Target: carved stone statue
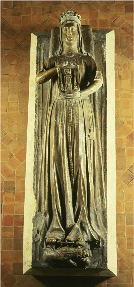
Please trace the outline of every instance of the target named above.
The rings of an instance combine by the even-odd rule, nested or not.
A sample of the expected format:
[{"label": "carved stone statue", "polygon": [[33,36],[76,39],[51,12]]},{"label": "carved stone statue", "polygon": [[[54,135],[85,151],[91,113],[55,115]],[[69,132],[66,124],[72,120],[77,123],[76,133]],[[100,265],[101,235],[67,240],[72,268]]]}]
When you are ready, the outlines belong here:
[{"label": "carved stone statue", "polygon": [[50,89],[48,106],[44,124],[43,140],[40,164],[38,168],[38,176],[36,181],[38,189],[38,208],[39,214],[35,218],[37,230],[34,242],[38,243],[41,262],[51,267],[89,267],[92,260],[93,254],[102,257],[103,247],[106,236],[106,215],[105,217],[106,204],[104,168],[101,143],[100,138],[100,132],[96,123],[96,117],[94,104],[94,100],[97,95],[97,91],[103,86],[103,79],[102,74],[93,57],[84,51],[81,29],[81,16],[72,11],[66,11],[60,17],[60,36],[59,51],[48,60],[41,71],[37,73],[36,80],[37,84],[42,84],[50,80]]}]

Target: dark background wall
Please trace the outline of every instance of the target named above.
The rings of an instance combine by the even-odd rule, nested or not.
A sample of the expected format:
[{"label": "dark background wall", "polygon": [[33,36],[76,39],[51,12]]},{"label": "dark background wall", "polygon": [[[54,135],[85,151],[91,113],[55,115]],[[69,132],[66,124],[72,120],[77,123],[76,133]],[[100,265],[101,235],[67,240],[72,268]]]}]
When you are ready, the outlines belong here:
[{"label": "dark background wall", "polygon": [[[2,26],[1,43],[2,47],[1,64],[2,81],[1,85],[2,93],[2,102],[1,106],[2,126],[1,134],[2,138],[1,153],[2,167],[1,165],[2,181],[1,187],[2,191],[2,287],[43,286],[88,286],[133,287],[132,283],[133,265],[132,261],[133,255],[133,246],[132,242],[133,232],[133,127],[133,63],[132,53],[133,45],[133,1],[34,1],[1,1],[2,17]],[[115,70],[116,82],[116,140],[117,162],[117,241],[118,263],[118,276],[114,278],[106,280],[97,278],[96,279],[84,278],[35,278],[31,276],[22,275],[23,245],[23,225],[24,203],[25,191],[24,187],[25,179],[25,168],[27,129],[28,102],[30,47],[30,36],[31,32],[49,30],[58,25],[58,19],[60,14],[66,9],[71,9],[81,14],[82,18],[82,25],[91,25],[93,29],[101,30],[108,29],[115,30],[116,44]]]}]

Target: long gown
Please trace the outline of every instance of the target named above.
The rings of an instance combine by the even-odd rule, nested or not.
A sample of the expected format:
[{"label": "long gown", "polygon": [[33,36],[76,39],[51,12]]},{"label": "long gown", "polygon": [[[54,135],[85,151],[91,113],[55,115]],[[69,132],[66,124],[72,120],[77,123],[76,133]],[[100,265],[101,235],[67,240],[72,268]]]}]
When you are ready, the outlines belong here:
[{"label": "long gown", "polygon": [[[37,188],[39,189],[40,199],[39,209],[43,212],[46,219],[46,228],[45,239],[48,240],[54,239],[62,242],[66,240],[74,242],[78,240],[88,242],[94,240],[104,239],[106,231],[106,219],[104,214],[106,209],[105,187],[104,176],[104,168],[102,160],[102,152],[100,139],[95,120],[94,99],[97,93],[89,95],[85,101],[80,98],[72,99],[63,98],[59,96],[59,89],[57,76],[51,80],[50,88],[48,110],[44,127],[42,150],[41,166],[37,183]],[[94,60],[88,56],[82,56],[83,61],[83,65],[80,71],[80,85],[81,89],[94,79],[96,71],[96,66]],[[46,64],[44,68],[49,69],[55,66],[56,58],[51,58]]]}]

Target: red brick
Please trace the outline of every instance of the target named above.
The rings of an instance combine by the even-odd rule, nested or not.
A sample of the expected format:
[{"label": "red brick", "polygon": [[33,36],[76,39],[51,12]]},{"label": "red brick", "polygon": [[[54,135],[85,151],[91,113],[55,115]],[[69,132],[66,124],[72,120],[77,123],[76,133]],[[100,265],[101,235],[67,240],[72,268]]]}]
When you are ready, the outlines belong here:
[{"label": "red brick", "polygon": [[124,35],[121,37],[120,46],[122,49],[123,51],[125,49],[132,44],[133,40],[133,38],[127,35]]},{"label": "red brick", "polygon": [[94,20],[98,18],[98,11],[96,10],[89,10],[89,19],[93,19]]},{"label": "red brick", "polygon": [[[29,61],[30,61],[30,51],[29,50],[24,50],[23,48],[21,52],[21,59],[23,63],[26,63],[29,64]],[[26,101],[22,99],[23,102]],[[24,86],[24,83],[23,83],[23,86]],[[29,82],[27,81],[27,83]],[[24,96],[24,95],[23,96]],[[25,97],[24,97],[25,98]]]},{"label": "red brick", "polygon": [[125,191],[125,201],[127,202],[128,200],[128,204],[129,206],[129,201],[133,201],[134,197],[133,194],[133,184],[129,184],[129,185]]},{"label": "red brick", "polygon": [[126,214],[126,225],[133,225],[134,223],[134,214],[133,213],[131,214]]},{"label": "red brick", "polygon": [[1,6],[2,4],[2,8],[6,8],[11,9],[13,6],[13,1],[2,1]]},{"label": "red brick", "polygon": [[124,202],[120,201],[117,201],[116,207],[117,205],[117,211],[118,213],[123,212],[124,212],[125,206],[124,207]]},{"label": "red brick", "polygon": [[28,29],[30,27],[31,21],[31,16],[22,16],[22,27],[26,29]]},{"label": "red brick", "polygon": [[24,216],[22,215],[14,215],[14,226],[23,226],[24,222]]},{"label": "red brick", "polygon": [[134,209],[134,205],[133,201],[126,201],[125,204],[125,212],[128,213],[133,213]]},{"label": "red brick", "polygon": [[23,215],[24,213],[24,204],[22,203],[15,203],[15,213],[14,211],[15,215]]},{"label": "red brick", "polygon": [[127,249],[133,249],[134,245],[134,239],[132,238],[127,238]]},{"label": "red brick", "polygon": [[7,134],[8,135],[4,136],[3,140],[2,138],[2,142],[5,146],[9,146],[13,141],[11,137]]},{"label": "red brick", "polygon": [[[40,15],[36,15],[35,17],[34,14],[31,18],[31,23],[34,24],[32,23],[36,24],[34,23],[39,24],[41,24],[43,20],[42,18],[44,17],[44,15],[41,17]],[[57,17],[58,19],[58,14]],[[33,26],[33,25],[32,24],[32,26]]]},{"label": "red brick", "polygon": [[126,249],[127,243],[126,242],[126,238],[124,237],[119,237],[118,235],[117,240],[117,248],[118,248],[123,245]]},{"label": "red brick", "polygon": [[20,161],[18,161],[18,159],[14,156],[13,156],[8,163],[9,168],[13,171],[17,169],[19,166],[20,165]]},{"label": "red brick", "polygon": [[10,50],[14,49],[15,45],[15,41],[12,39],[7,39],[9,40],[4,40],[4,49]]},{"label": "red brick", "polygon": [[125,214],[123,213],[117,213],[117,225],[125,225]]},{"label": "red brick", "polygon": [[125,237],[125,226],[123,225],[118,225],[117,228],[117,237]]},{"label": "red brick", "polygon": [[[13,263],[13,274],[16,275],[22,275],[23,273],[23,264],[21,263]],[[15,287],[20,287],[16,285],[15,285]],[[21,285],[19,286],[21,287]]]},{"label": "red brick", "polygon": [[2,238],[2,250],[13,250],[13,239],[9,238],[11,239],[4,238],[3,240]]},{"label": "red brick", "polygon": [[[129,168],[128,170],[133,174],[134,174],[134,162]],[[131,155],[129,156],[133,156],[132,153],[133,149],[131,150],[130,148],[130,155],[128,152],[128,156]],[[127,153],[129,150],[126,150]]]},{"label": "red brick", "polygon": [[3,200],[4,192],[1,191],[1,203],[3,203]]},{"label": "red brick", "polygon": [[130,237],[134,237],[134,226],[128,225],[130,226],[126,226],[126,236],[130,238]]},{"label": "red brick", "polygon": [[129,34],[127,33],[131,33],[129,32],[133,30],[133,29],[131,25],[130,25],[126,22],[127,23],[123,24],[121,28],[123,32]]},{"label": "red brick", "polygon": [[116,63],[117,63],[121,66],[123,66],[125,63],[126,65],[127,59],[125,58],[126,57],[121,54],[117,54],[119,55],[115,55],[115,59]]},{"label": "red brick", "polygon": [[16,158],[21,162],[23,162],[26,158],[26,153],[24,149],[22,149],[17,153],[15,154]]},{"label": "red brick", "polygon": [[20,44],[23,48],[24,49],[30,49],[30,39],[25,38]]},{"label": "red brick", "polygon": [[96,19],[92,19],[90,20],[89,21],[89,25],[93,28],[98,28],[98,20]]},{"label": "red brick", "polygon": [[[33,8],[35,6],[43,6],[41,5],[45,6],[50,5],[50,2],[46,1],[45,2],[43,1],[44,2],[40,1],[34,1],[32,4]],[[58,2],[58,5],[61,4],[61,1],[55,1],[57,5]],[[51,1],[51,3],[52,3],[52,2]]]},{"label": "red brick", "polygon": [[[22,14],[22,8],[20,7],[13,7],[12,14],[12,16],[21,16]],[[15,0],[15,2],[16,2],[16,1]]]},{"label": "red brick", "polygon": [[10,144],[9,148],[10,152],[14,154],[15,156],[15,153],[20,152],[18,151],[22,148],[22,144],[21,146],[17,141],[14,141],[14,142]]},{"label": "red brick", "polygon": [[116,169],[119,170],[125,170],[126,168],[126,158],[124,157],[117,157],[116,160]]},{"label": "red brick", "polygon": [[134,136],[134,132],[131,132],[127,137],[128,140],[132,143],[133,143]]},{"label": "red brick", "polygon": [[[102,15],[106,15],[105,14],[107,15],[109,12],[109,15],[111,11],[107,5],[102,6],[99,10],[99,18],[101,14]],[[100,12],[101,12],[101,13],[100,14]]]},{"label": "red brick", "polygon": [[88,20],[89,18],[89,11],[83,11],[82,10],[81,15],[82,20]]},{"label": "red brick", "polygon": [[4,184],[4,191],[7,192],[15,192],[15,181],[5,181]]},{"label": "red brick", "polygon": [[15,199],[15,193],[13,192],[7,192],[5,193],[4,194],[4,204],[9,204],[9,203],[13,204]]},{"label": "red brick", "polygon": [[1,150],[1,161],[4,162],[8,161],[8,151],[7,150],[3,150],[2,152]]},{"label": "red brick", "polygon": [[24,145],[26,145],[27,139],[27,137],[26,133],[19,133],[18,136],[18,143],[20,143]]},{"label": "red brick", "polygon": [[25,7],[24,5],[23,10],[23,16],[26,16],[31,15],[31,7]]},{"label": "red brick", "polygon": [[13,216],[11,215],[4,215],[2,221],[2,225],[5,226],[13,226]]},{"label": "red brick", "polygon": [[3,279],[3,283],[4,283],[6,287],[11,287],[16,283],[16,279],[10,274],[9,274]]},{"label": "red brick", "polygon": [[125,0],[125,12],[128,13],[132,13],[134,8],[133,5],[132,0],[131,3],[127,3]]},{"label": "red brick", "polygon": [[125,11],[125,5],[123,4],[116,4],[115,7],[115,11],[120,13],[124,13]]},{"label": "red brick", "polygon": [[13,227],[2,227],[2,229],[1,234],[2,238],[13,238],[14,234]]},{"label": "red brick", "polygon": [[26,169],[25,164],[27,163],[24,162],[17,168],[16,173],[16,179],[25,179],[25,173]]},{"label": "red brick", "polygon": [[17,58],[17,57],[11,50],[10,52],[6,52],[4,56],[4,57],[10,64],[14,62]]},{"label": "red brick", "polygon": [[13,17],[12,18],[12,22],[13,26],[15,24],[21,24],[22,22],[22,17],[20,16],[15,16]]},{"label": "red brick", "polygon": [[39,6],[35,7],[32,7],[32,13],[30,14],[35,15],[42,15],[42,7],[37,7]]},{"label": "red brick", "polygon": [[125,148],[118,148],[116,150],[118,158],[119,157],[125,157]]},{"label": "red brick", "polygon": [[16,192],[20,192],[25,191],[25,180],[16,180]]},{"label": "red brick", "polygon": [[133,45],[129,47],[122,53],[127,59],[132,60],[133,60]]},{"label": "red brick", "polygon": [[[7,161],[1,161],[1,172],[2,178],[3,178],[7,177],[10,173],[11,171],[7,166]],[[8,160],[7,157],[6,160]],[[7,152],[8,152],[8,151],[7,150]]]},{"label": "red brick", "polygon": [[2,263],[5,262],[12,262],[13,258],[13,251],[2,251],[1,255],[1,259]]},{"label": "red brick", "polygon": [[86,20],[82,20],[81,23],[81,25],[89,25],[89,20],[87,18]]},{"label": "red brick", "polygon": [[15,226],[14,227],[14,238],[22,238],[23,236],[23,227]]},{"label": "red brick", "polygon": [[126,170],[124,174],[123,174],[121,178],[122,178],[123,182],[128,185],[132,182],[133,178],[134,178],[132,174],[129,170]]},{"label": "red brick", "polygon": [[[10,65],[3,57],[1,60],[1,66],[2,74],[9,74]],[[8,87],[7,84],[5,88],[4,86],[5,90],[7,89],[8,91]],[[2,87],[4,85],[1,85],[1,89]]]},{"label": "red brick", "polygon": [[22,263],[23,261],[23,252],[21,251],[14,251],[13,254],[14,254],[13,257],[13,262],[16,263]]},{"label": "red brick", "polygon": [[16,31],[13,26],[14,25],[9,25],[11,24],[7,21],[4,21],[2,24],[2,28],[4,32],[6,32],[9,36],[10,37],[14,37],[15,33],[16,35]]},{"label": "red brick", "polygon": [[9,17],[8,18],[12,15],[12,10],[7,8],[8,9],[1,9],[1,14],[3,17],[5,21],[5,18]]},{"label": "red brick", "polygon": [[19,73],[20,73],[21,67],[21,65],[15,65],[17,64],[13,65],[10,65],[10,74],[12,75],[16,74],[15,75]]},{"label": "red brick", "polygon": [[[117,259],[117,266],[118,270],[129,270],[128,266],[127,266],[122,258],[118,258],[120,259]],[[124,286],[126,287],[126,285]]]},{"label": "red brick", "polygon": [[19,102],[23,102],[27,101],[26,98],[27,100],[27,96],[25,99],[24,95],[26,94],[27,95],[29,91],[28,83],[21,83],[20,86],[20,96],[24,98],[20,100],[22,101]]},{"label": "red brick", "polygon": [[[129,270],[125,270],[126,279],[126,283],[130,283],[129,284],[133,282],[133,271]],[[124,283],[125,283],[125,282],[124,281]]]},{"label": "red brick", "polygon": [[124,261],[127,266],[127,267],[129,270],[133,270],[133,261],[131,259],[131,253],[127,250],[129,255],[127,256],[125,255],[127,254],[125,254],[121,251],[123,246],[121,246],[117,251],[118,258],[120,258]]},{"label": "red brick", "polygon": [[6,179],[9,180],[15,180],[15,172],[11,172],[7,177]]},{"label": "red brick", "polygon": [[7,263],[9,262],[3,262],[3,264],[2,264],[5,269],[7,270],[7,274],[10,272],[12,275],[12,262],[10,263],[11,262]]},{"label": "red brick", "polygon": [[109,23],[108,19],[99,19],[99,27],[102,28],[108,28],[109,27]]},{"label": "red brick", "polygon": [[17,239],[15,237],[14,242],[14,250],[23,250],[23,238]]},{"label": "red brick", "polygon": [[4,267],[2,263],[1,268],[1,280],[3,280],[3,278],[7,276],[8,271],[7,268]]},{"label": "red brick", "polygon": [[3,207],[3,214],[14,214],[14,203],[12,204],[5,204]]},{"label": "red brick", "polygon": [[13,1],[13,8],[19,8],[17,7],[22,8],[23,4],[23,2],[19,1]]},{"label": "red brick", "polygon": [[15,196],[15,202],[19,202],[23,203],[24,202],[25,194],[24,192],[17,192]]}]

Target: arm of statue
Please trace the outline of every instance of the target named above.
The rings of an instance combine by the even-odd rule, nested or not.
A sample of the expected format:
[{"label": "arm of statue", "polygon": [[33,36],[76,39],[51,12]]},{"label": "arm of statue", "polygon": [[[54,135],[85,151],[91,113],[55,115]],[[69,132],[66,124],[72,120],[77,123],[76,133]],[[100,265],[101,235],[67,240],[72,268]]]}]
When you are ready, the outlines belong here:
[{"label": "arm of statue", "polygon": [[40,71],[38,74],[37,72],[36,78],[35,80],[37,81],[35,82],[41,84],[46,82],[50,80],[50,79],[56,75],[57,75],[58,71],[58,69],[54,67],[55,68],[48,69],[50,70]]},{"label": "arm of statue", "polygon": [[96,71],[96,76],[94,80],[86,89],[81,91],[81,99],[87,99],[87,97],[91,94],[95,92],[101,87],[103,83],[103,79],[101,71]]}]

